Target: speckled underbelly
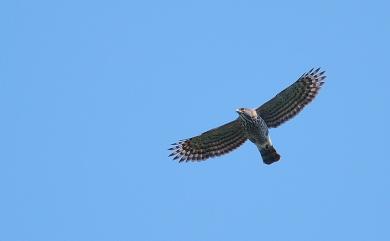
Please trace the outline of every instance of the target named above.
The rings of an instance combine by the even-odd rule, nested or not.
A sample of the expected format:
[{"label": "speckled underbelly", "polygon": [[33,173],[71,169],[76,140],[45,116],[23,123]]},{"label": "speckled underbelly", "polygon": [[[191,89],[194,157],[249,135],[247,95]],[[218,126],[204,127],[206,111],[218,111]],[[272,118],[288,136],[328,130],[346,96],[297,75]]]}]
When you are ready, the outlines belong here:
[{"label": "speckled underbelly", "polygon": [[251,125],[245,126],[244,127],[246,134],[247,138],[252,142],[256,144],[262,144],[268,141],[268,128],[265,122],[262,118],[258,117],[258,120],[257,120],[255,125]]}]

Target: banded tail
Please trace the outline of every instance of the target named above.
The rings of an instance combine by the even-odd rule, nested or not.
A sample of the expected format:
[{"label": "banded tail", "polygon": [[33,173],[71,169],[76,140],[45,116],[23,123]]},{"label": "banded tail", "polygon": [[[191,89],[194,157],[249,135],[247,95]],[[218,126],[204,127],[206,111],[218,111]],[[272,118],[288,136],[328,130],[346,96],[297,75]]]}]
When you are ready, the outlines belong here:
[{"label": "banded tail", "polygon": [[264,148],[259,148],[262,158],[264,163],[269,165],[279,160],[280,160],[280,155],[276,152],[275,148],[271,145],[266,145],[266,147]]}]

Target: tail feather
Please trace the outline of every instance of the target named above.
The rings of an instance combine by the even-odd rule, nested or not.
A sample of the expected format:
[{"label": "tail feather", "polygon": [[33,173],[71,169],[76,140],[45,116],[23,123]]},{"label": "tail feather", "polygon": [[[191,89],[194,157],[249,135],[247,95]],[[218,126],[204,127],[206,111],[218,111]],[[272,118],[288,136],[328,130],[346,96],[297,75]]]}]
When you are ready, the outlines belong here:
[{"label": "tail feather", "polygon": [[267,145],[266,148],[261,148],[260,151],[262,158],[264,163],[269,165],[279,160],[280,160],[280,156],[276,151],[274,147],[272,146]]}]

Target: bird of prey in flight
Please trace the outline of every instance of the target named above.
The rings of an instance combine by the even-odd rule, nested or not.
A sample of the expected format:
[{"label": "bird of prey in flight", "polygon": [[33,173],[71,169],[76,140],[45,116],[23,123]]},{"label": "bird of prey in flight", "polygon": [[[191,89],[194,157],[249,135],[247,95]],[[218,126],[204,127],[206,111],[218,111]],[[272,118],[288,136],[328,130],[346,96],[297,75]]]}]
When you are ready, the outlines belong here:
[{"label": "bird of prey in flight", "polygon": [[271,164],[279,160],[280,156],[276,151],[271,141],[269,134],[269,128],[275,128],[295,116],[309,103],[313,100],[318,93],[320,88],[324,83],[325,76],[324,71],[320,72],[320,67],[316,70],[312,69],[301,76],[298,80],[271,99],[256,109],[244,108],[240,108],[236,110],[239,116],[237,119],[221,126],[210,130],[192,138],[181,140],[173,145],[170,150],[174,160],[179,159],[179,162],[186,161],[198,161],[225,154],[235,149],[244,143],[248,139],[255,144],[259,151],[265,164]]}]

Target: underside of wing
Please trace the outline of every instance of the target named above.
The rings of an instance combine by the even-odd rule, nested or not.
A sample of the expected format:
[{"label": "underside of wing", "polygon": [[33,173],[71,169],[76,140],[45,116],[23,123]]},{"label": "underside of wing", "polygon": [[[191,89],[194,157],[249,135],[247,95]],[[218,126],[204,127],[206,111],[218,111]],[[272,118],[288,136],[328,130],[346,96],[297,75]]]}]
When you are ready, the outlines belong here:
[{"label": "underside of wing", "polygon": [[270,128],[276,127],[290,119],[296,115],[309,103],[313,100],[318,93],[320,88],[323,84],[326,76],[324,75],[325,71],[321,72],[319,67],[318,69],[314,70],[313,69],[306,73],[301,76],[297,81],[274,97],[263,105],[256,109],[257,112],[262,118]]},{"label": "underside of wing", "polygon": [[169,155],[173,157],[173,159],[179,159],[179,162],[186,161],[198,161],[207,159],[215,156],[219,156],[227,153],[235,149],[245,142],[246,138],[243,131],[242,126],[239,119],[233,121],[221,126],[208,131],[198,136],[183,140],[173,144],[172,143],[173,147],[169,149],[173,152]]}]

